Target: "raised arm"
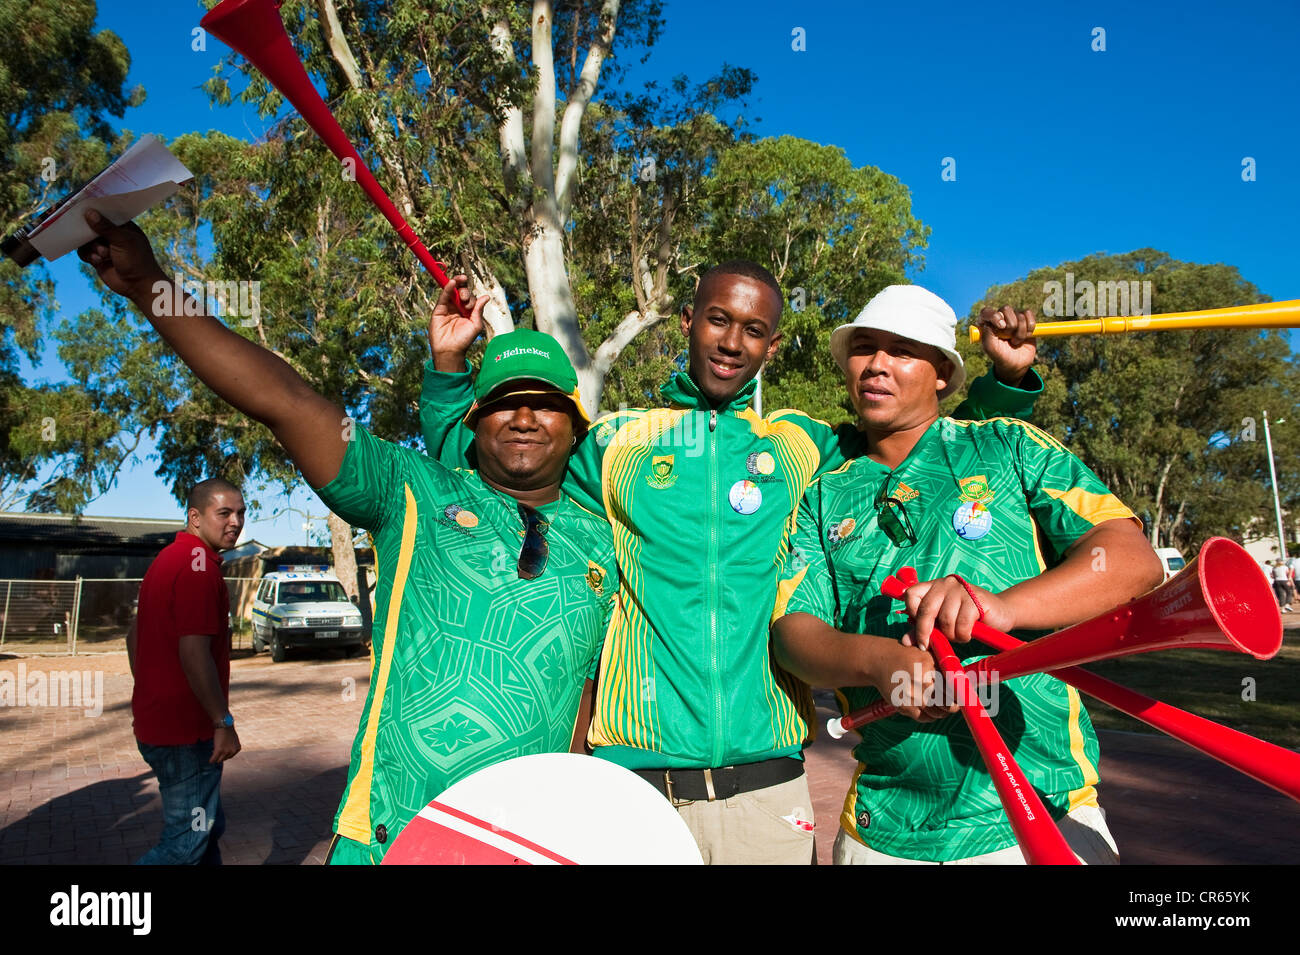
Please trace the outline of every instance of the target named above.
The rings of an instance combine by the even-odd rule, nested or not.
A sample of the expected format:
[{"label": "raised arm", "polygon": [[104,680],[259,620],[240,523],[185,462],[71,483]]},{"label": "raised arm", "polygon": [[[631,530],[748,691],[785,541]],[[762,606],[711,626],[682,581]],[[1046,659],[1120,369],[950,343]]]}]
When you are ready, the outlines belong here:
[{"label": "raised arm", "polygon": [[462,359],[462,365],[457,372],[438,371],[433,362],[426,363],[419,405],[420,427],[428,456],[451,468],[474,468],[474,463],[470,457],[474,435],[462,422],[473,402],[473,374],[467,362]]},{"label": "raised arm", "polygon": [[[971,382],[966,397],[952,412],[951,417],[964,420],[975,420],[993,417],[1012,417],[1028,420],[1043,389],[1043,381],[1031,368],[1036,356],[1036,344],[1032,336],[1036,321],[1033,310],[1018,312],[1008,305],[1000,309],[984,308],[976,322],[981,330],[981,347],[990,363],[990,372]],[[1011,335],[1006,339],[998,338],[998,332]]]},{"label": "raised arm", "polygon": [[461,423],[473,402],[472,374],[465,355],[480,334],[491,332],[482,320],[482,310],[489,297],[481,296],[474,304],[469,318],[463,318],[451,304],[451,289],[468,304],[469,294],[464,288],[468,279],[458,274],[441,294],[430,320],[428,335],[432,358],[426,364],[420,403],[420,422],[427,455],[450,467],[473,467],[468,455],[474,435]]},{"label": "raised arm", "polygon": [[186,365],[224,401],[268,427],[313,488],[328,484],[338,473],[346,450],[344,410],[316,393],[283,359],[228,329],[222,322],[208,315],[174,315],[177,290],[158,265],[146,235],[133,223],[117,227],[92,210],[85,217],[98,236],[79,250],[80,258],[92,265],[109,289],[131,300]]}]

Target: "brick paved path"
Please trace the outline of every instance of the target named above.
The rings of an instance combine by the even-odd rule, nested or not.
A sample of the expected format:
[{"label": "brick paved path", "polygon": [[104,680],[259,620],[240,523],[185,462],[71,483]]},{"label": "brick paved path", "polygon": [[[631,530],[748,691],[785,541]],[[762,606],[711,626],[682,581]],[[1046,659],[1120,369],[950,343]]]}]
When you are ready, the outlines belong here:
[{"label": "brick paved path", "polygon": [[[129,863],[155,844],[161,829],[161,804],[155,779],[139,754],[131,730],[130,700],[131,684],[125,655],[25,658],[27,670],[103,670],[105,702],[102,717],[86,717],[81,710],[54,707],[0,709],[0,862]],[[348,755],[368,685],[368,661],[321,658],[273,664],[266,655],[232,660],[232,712],[236,715],[243,751],[225,765],[222,790],[228,830],[220,845],[227,863],[317,863],[324,860],[332,819],[345,783]],[[19,660],[0,660],[0,669],[16,672]]]},{"label": "brick paved path", "polygon": [[[130,724],[130,678],[124,653],[100,656],[0,658],[0,671],[97,671],[103,674],[103,715],[87,717],[80,708],[0,707],[0,863],[128,863],[155,843],[162,821],[156,782],[136,750]],[[345,778],[349,750],[368,685],[367,660],[299,659],[276,665],[264,654],[232,662],[232,705],[244,750],[225,766],[223,789],[228,830],[221,847],[228,864],[313,864],[322,861]],[[1101,799],[1125,863],[1284,863],[1300,858],[1300,805],[1165,737],[1102,731]],[[827,864],[844,793],[854,767],[849,737],[836,743],[822,733],[808,755],[821,862]]]}]

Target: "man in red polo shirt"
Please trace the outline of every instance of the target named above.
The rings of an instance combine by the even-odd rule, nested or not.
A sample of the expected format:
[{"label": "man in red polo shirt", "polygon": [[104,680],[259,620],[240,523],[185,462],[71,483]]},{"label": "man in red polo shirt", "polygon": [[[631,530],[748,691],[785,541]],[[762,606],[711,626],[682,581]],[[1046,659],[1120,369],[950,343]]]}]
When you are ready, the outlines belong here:
[{"label": "man in red polo shirt", "polygon": [[221,765],[241,749],[228,706],[229,678],[229,599],[218,552],[235,546],[246,518],[241,490],[216,477],[197,484],[187,498],[187,525],[152,563],[141,584],[136,621],[126,643],[135,684],[131,703],[138,748],[158,778],[164,813],[164,829],[160,843],[138,860],[138,864],[221,864],[218,841],[226,826],[220,800]]}]

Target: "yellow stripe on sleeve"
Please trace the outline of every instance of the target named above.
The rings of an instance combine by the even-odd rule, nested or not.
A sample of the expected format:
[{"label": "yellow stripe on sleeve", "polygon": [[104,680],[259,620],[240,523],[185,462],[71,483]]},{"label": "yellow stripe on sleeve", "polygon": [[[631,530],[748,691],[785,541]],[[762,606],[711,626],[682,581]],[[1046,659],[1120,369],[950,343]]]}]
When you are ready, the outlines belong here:
[{"label": "yellow stripe on sleeve", "polygon": [[1072,488],[1066,492],[1048,488],[1042,488],[1044,492],[1053,498],[1061,501],[1082,518],[1095,526],[1107,520],[1120,519],[1132,519],[1141,526],[1140,522],[1129,508],[1111,493],[1099,494],[1087,491],[1081,488]]},{"label": "yellow stripe on sleeve", "polygon": [[363,738],[358,771],[349,786],[346,801],[340,816],[338,834],[369,846],[372,839],[370,801],[376,739],[394,652],[405,586],[408,578],[418,520],[418,512],[414,496],[409,486],[405,484],[405,512],[396,573],[387,613],[383,648],[376,677],[375,691],[366,715],[366,728]]},{"label": "yellow stripe on sleeve", "polygon": [[1024,435],[1042,447],[1048,449],[1069,453],[1068,449],[1057,439],[1047,432],[1030,423],[1017,418],[1005,417],[990,418],[986,421],[964,422],[954,422],[965,426],[969,425],[978,426],[993,422],[1009,425],[1022,431]]},{"label": "yellow stripe on sleeve", "polygon": [[1099,807],[1097,792],[1094,786],[1086,786],[1068,793],[1068,807],[1067,812],[1072,812],[1079,807],[1086,806]]},{"label": "yellow stripe on sleeve", "polygon": [[791,578],[778,581],[777,595],[771,619],[774,622],[786,615],[789,601],[807,572],[808,567],[804,566]]},{"label": "yellow stripe on sleeve", "polygon": [[[829,422],[814,417],[797,409],[784,408],[776,410],[765,417],[767,421],[774,424],[784,419],[797,419],[801,418],[822,426],[829,430],[835,430]],[[790,422],[799,425],[798,420]]]}]

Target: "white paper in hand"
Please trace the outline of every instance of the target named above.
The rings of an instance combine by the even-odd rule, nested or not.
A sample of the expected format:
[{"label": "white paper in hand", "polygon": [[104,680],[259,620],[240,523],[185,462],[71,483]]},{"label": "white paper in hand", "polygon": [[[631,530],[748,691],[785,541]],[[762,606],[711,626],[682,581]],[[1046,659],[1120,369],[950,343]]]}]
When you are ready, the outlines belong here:
[{"label": "white paper in hand", "polygon": [[192,173],[155,137],[145,134],[115,162],[97,176],[27,236],[27,240],[48,260],[54,260],[91,240],[96,233],[84,222],[84,212],[93,208],[116,225],[121,225],[175,193],[182,184],[192,179]]}]

